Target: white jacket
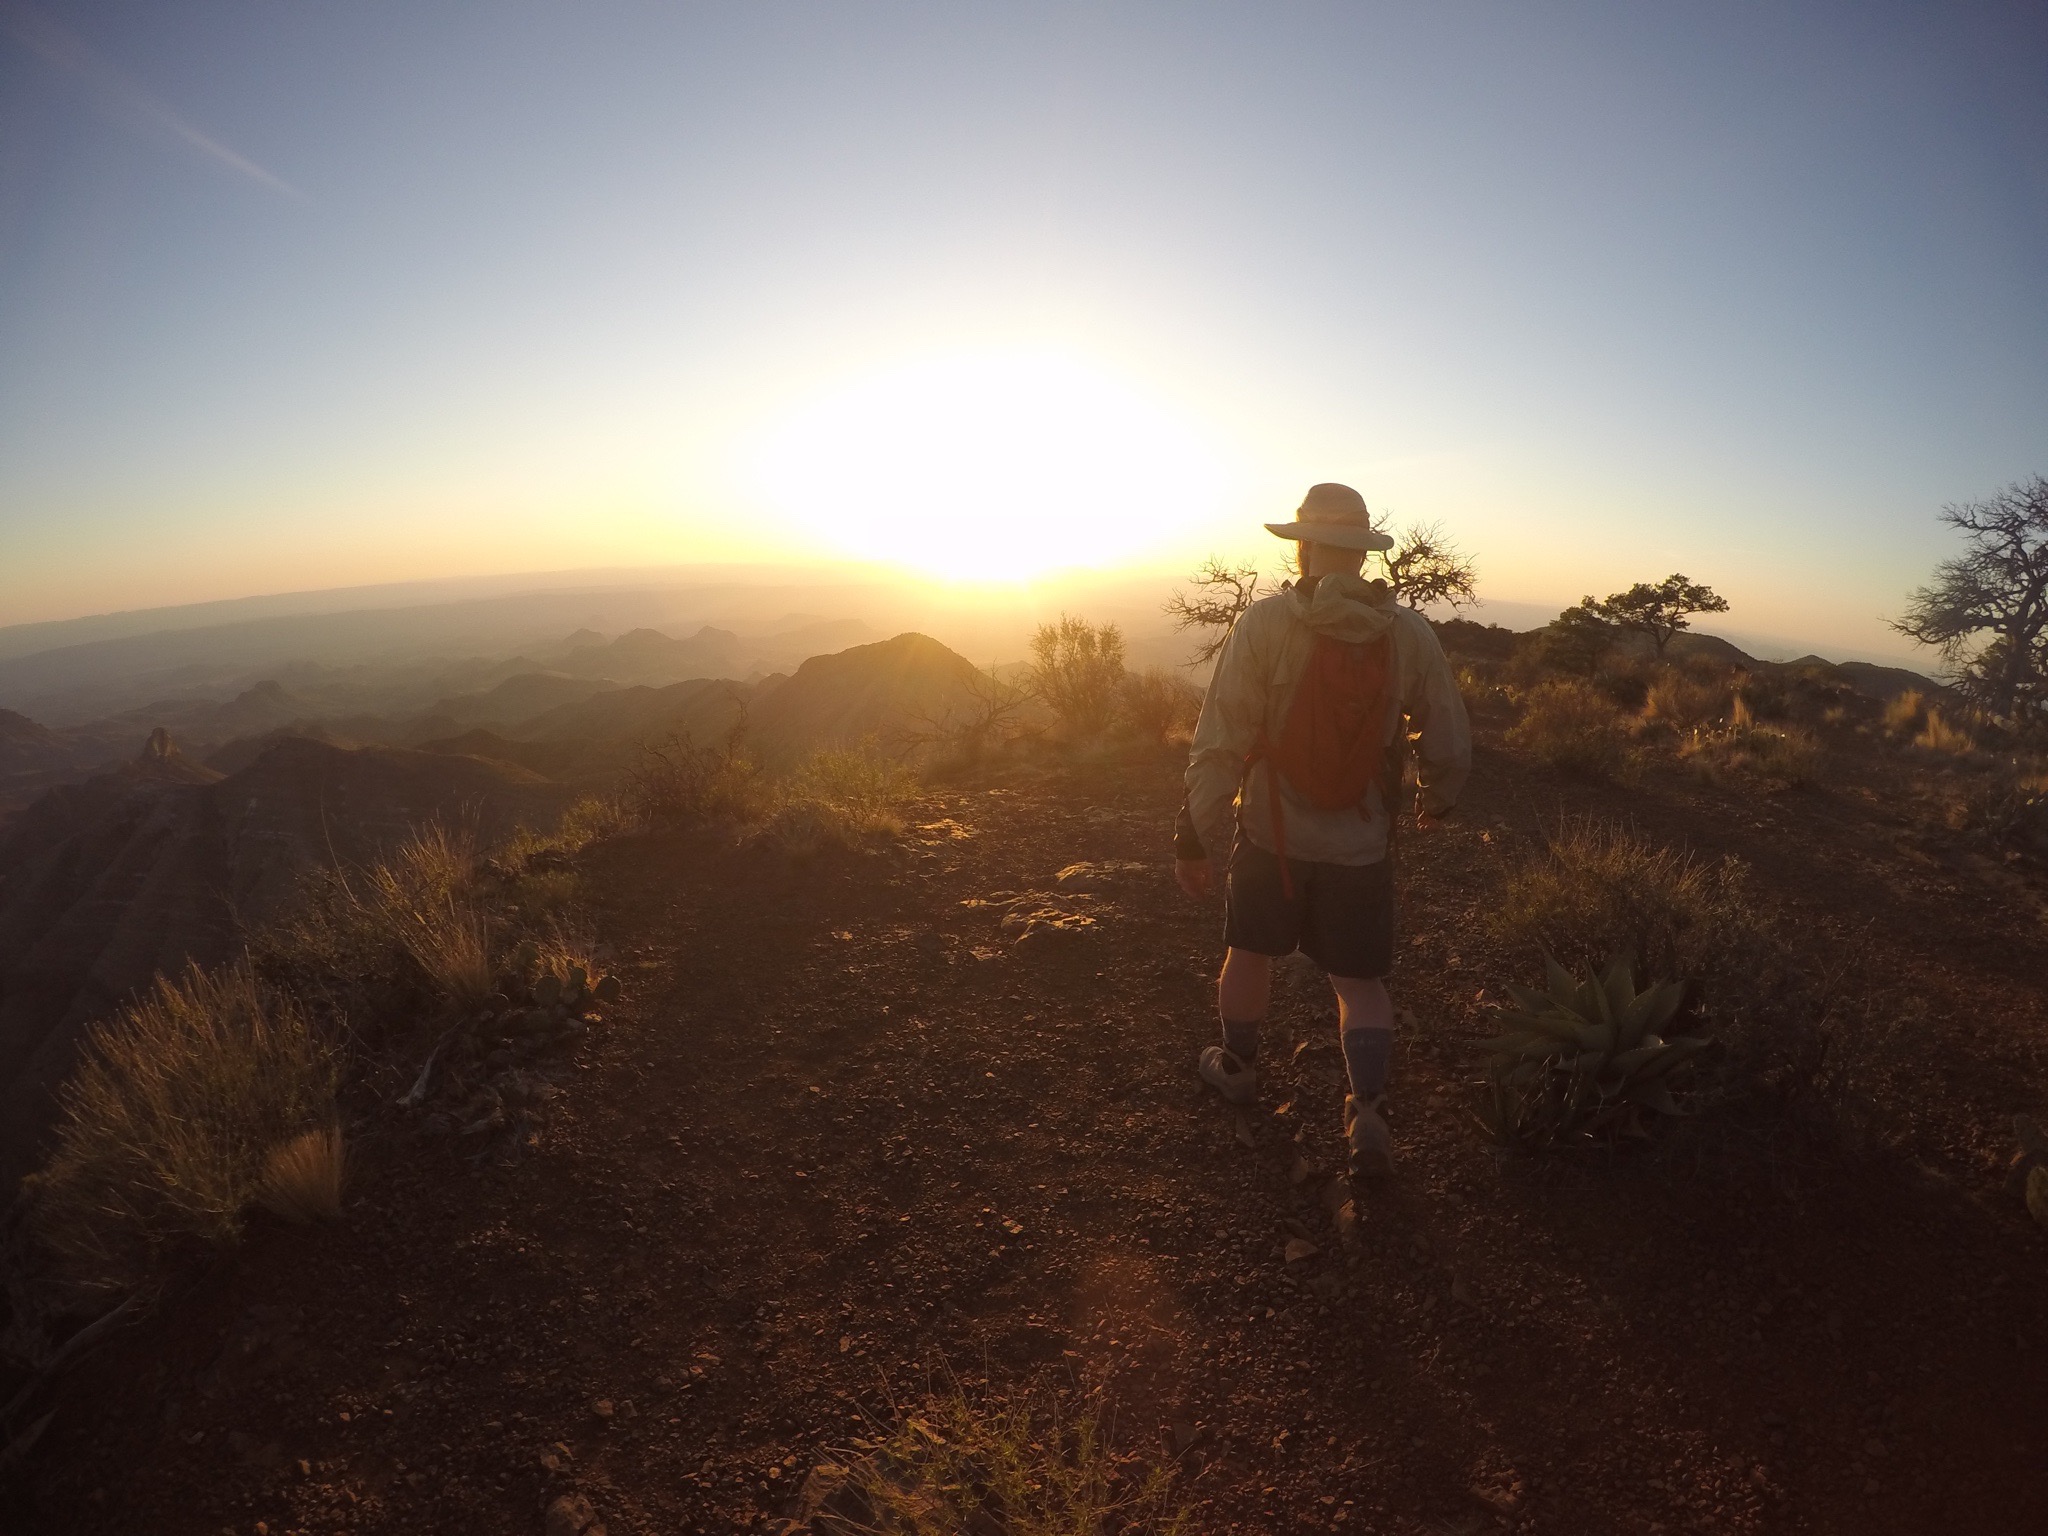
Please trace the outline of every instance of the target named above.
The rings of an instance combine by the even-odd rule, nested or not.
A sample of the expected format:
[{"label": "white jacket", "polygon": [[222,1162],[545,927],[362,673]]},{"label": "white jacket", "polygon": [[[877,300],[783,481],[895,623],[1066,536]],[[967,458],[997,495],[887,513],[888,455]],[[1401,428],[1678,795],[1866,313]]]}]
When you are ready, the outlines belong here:
[{"label": "white jacket", "polygon": [[[1423,614],[1395,603],[1385,583],[1344,573],[1296,584],[1252,604],[1234,625],[1209,684],[1195,733],[1186,778],[1188,819],[1202,848],[1221,865],[1228,860],[1235,834],[1274,852],[1269,800],[1275,773],[1263,759],[1245,776],[1244,763],[1263,726],[1268,741],[1278,742],[1317,632],[1348,641],[1367,641],[1391,633],[1391,691],[1386,728],[1390,755],[1403,750],[1403,717],[1415,739],[1421,808],[1435,815],[1453,806],[1471,769],[1470,729],[1463,703],[1436,634]],[[1379,785],[1369,790],[1362,808],[1323,811],[1301,797],[1282,779],[1280,785],[1287,854],[1290,858],[1347,865],[1372,865],[1386,856],[1391,819]],[[1183,835],[1181,856],[1192,856]]]}]

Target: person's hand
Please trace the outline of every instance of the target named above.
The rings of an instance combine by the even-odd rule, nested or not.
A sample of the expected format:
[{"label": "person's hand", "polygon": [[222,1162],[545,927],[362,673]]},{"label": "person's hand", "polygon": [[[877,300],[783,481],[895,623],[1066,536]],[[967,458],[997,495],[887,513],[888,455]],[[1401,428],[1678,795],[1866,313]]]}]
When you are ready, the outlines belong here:
[{"label": "person's hand", "polygon": [[1194,899],[1205,899],[1212,893],[1215,883],[1215,875],[1211,860],[1206,857],[1191,859],[1175,859],[1175,874],[1177,882],[1185,894]]}]

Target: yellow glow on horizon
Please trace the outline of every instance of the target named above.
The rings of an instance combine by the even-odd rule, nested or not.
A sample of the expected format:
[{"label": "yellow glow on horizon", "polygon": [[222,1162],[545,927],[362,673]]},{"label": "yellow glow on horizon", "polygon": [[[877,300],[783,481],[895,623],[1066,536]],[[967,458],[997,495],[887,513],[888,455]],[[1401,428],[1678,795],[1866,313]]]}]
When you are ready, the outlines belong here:
[{"label": "yellow glow on horizon", "polygon": [[950,579],[1025,580],[1063,569],[1112,567],[1161,548],[1217,513],[1226,480],[1218,453],[1197,429],[1159,401],[1107,370],[1062,353],[1017,350],[961,353],[894,366],[813,398],[758,432],[747,447],[742,473],[751,494],[824,549]]}]

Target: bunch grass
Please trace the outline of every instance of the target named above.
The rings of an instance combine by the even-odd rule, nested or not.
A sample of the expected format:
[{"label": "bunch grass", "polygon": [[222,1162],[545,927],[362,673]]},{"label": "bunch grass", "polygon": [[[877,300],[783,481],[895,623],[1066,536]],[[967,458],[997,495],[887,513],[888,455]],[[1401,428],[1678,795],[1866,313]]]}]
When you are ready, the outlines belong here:
[{"label": "bunch grass", "polygon": [[[66,1269],[87,1286],[116,1288],[138,1283],[181,1247],[228,1247],[239,1237],[249,1208],[308,1170],[312,1149],[282,1150],[336,1123],[337,1058],[290,996],[263,984],[246,963],[209,971],[195,966],[176,979],[162,979],[145,998],[88,1032],[80,1066],[60,1092],[60,1117],[51,1160],[28,1182],[35,1226]],[[319,1202],[311,1177],[294,1184],[292,1197]]]}]

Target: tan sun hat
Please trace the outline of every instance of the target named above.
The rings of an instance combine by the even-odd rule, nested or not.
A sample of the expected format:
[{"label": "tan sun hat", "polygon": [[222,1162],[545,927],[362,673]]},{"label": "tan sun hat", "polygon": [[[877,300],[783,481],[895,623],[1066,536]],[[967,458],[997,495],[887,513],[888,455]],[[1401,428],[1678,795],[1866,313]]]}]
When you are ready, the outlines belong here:
[{"label": "tan sun hat", "polygon": [[1264,524],[1271,533],[1283,538],[1363,551],[1383,551],[1393,547],[1393,537],[1373,529],[1365,500],[1354,488],[1336,483],[1323,483],[1312,486],[1297,511],[1295,522]]}]

